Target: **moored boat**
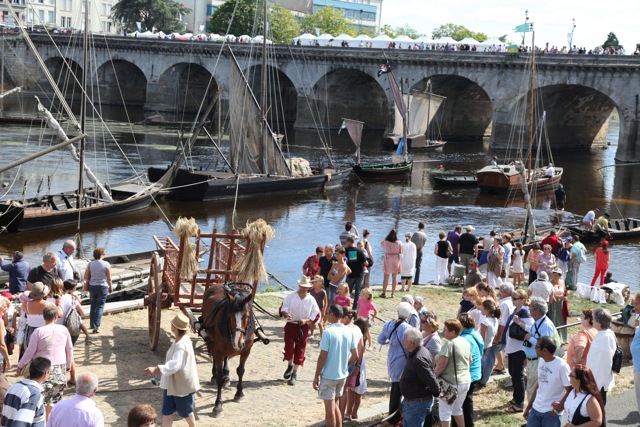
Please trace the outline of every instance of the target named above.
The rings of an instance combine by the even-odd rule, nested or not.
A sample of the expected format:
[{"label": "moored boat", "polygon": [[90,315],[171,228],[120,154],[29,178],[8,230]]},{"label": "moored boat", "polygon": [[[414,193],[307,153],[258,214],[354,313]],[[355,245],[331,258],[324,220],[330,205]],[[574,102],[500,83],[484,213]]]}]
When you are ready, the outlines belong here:
[{"label": "moored boat", "polygon": [[440,185],[457,186],[477,186],[477,177],[473,175],[457,175],[437,174],[432,176],[435,183]]},{"label": "moored boat", "polygon": [[[610,235],[607,239],[615,240],[636,239],[640,238],[640,219],[632,218],[609,218],[609,231]],[[590,230],[586,230],[580,225],[573,226],[568,226],[569,230],[580,237],[580,241],[584,243],[599,243],[604,236],[600,233]]]},{"label": "moored boat", "polygon": [[[522,176],[518,171],[515,163],[511,164],[507,164],[489,165],[477,171],[477,183],[481,191],[491,193],[501,193],[522,192]],[[562,178],[563,168],[553,166],[553,176],[546,176],[546,168],[541,168],[535,169],[527,181],[527,187],[534,186],[538,191],[548,189],[555,188]]]},{"label": "moored boat", "polygon": [[398,163],[365,164],[353,164],[353,170],[356,175],[361,178],[376,179],[403,179],[410,178],[412,171],[413,161],[409,160]]}]

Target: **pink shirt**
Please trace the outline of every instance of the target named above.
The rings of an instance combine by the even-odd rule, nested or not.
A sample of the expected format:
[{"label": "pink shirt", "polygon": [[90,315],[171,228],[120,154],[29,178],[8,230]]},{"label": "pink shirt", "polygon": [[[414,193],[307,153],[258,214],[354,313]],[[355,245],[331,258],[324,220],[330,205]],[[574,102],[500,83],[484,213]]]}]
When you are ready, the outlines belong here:
[{"label": "pink shirt", "polygon": [[349,307],[351,303],[351,300],[349,296],[341,296],[339,295],[335,297],[335,303],[338,305],[345,307]]},{"label": "pink shirt", "polygon": [[377,310],[376,309],[375,304],[371,301],[363,300],[365,299],[361,298],[358,301],[358,316],[361,317],[369,318],[371,311]]},{"label": "pink shirt", "polygon": [[[71,369],[71,365],[73,360],[73,349],[71,339],[68,331],[65,326],[54,324],[49,324],[36,329],[31,335],[29,344],[23,356],[17,364],[20,369],[35,357],[43,357],[49,359],[52,365],[59,365],[66,364],[67,369]],[[49,342],[52,333],[54,335]]]}]

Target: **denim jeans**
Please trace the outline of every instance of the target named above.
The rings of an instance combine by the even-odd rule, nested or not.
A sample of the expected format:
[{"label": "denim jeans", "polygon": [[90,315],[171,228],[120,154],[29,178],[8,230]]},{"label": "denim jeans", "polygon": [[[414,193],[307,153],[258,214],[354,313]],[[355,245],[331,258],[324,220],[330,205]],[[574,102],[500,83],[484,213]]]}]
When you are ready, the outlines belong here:
[{"label": "denim jeans", "polygon": [[420,275],[420,271],[422,259],[422,250],[417,250],[415,266],[415,272],[413,280],[413,284],[415,285],[419,285]]},{"label": "denim jeans", "polygon": [[354,292],[353,304],[352,308],[356,311],[358,307],[357,303],[361,296],[364,280],[364,274],[359,277],[353,278],[347,278],[346,283],[348,284],[350,293]]},{"label": "denim jeans", "polygon": [[561,427],[562,415],[558,416],[552,415],[548,412],[545,413],[539,412],[533,408],[531,408],[527,421],[526,427]]},{"label": "denim jeans", "polygon": [[407,427],[423,427],[426,416],[431,413],[433,403],[433,399],[420,402],[416,401],[407,401],[406,399],[402,401],[403,425]]},{"label": "denim jeans", "polygon": [[481,384],[485,385],[488,383],[489,379],[494,367],[497,356],[503,346],[501,344],[497,344],[492,346],[488,348],[482,358],[482,376],[480,380]]},{"label": "denim jeans", "polygon": [[524,363],[526,359],[524,351],[517,351],[508,355],[508,370],[511,377],[514,390],[513,391],[513,399],[518,407],[522,408],[524,405],[525,392],[524,375]]},{"label": "denim jeans", "polygon": [[89,288],[90,294],[90,328],[94,329],[98,329],[100,327],[102,315],[108,294],[108,287],[100,286],[92,286]]},{"label": "denim jeans", "polygon": [[327,300],[329,305],[334,304],[335,300],[335,298],[337,295],[337,286],[330,285],[326,288],[327,292],[327,296],[328,300]]}]

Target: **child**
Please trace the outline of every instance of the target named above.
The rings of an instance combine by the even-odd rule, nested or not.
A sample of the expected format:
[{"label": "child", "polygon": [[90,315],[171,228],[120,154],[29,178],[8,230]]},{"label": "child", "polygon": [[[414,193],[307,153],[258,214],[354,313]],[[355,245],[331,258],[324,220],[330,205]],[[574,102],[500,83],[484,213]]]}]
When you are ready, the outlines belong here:
[{"label": "child", "polygon": [[474,307],[467,313],[472,316],[475,322],[475,331],[480,332],[482,321],[484,320],[484,316],[480,309],[483,303],[487,298],[477,295],[474,301]]},{"label": "child", "polygon": [[345,307],[350,307],[351,303],[351,299],[349,293],[349,288],[345,282],[341,282],[338,286],[338,291],[337,289],[338,294],[335,298],[335,304]]},{"label": "child", "polygon": [[326,319],[326,311],[328,306],[328,302],[327,293],[324,288],[324,278],[320,275],[315,275],[312,281],[313,287],[310,291],[311,296],[316,300],[321,315],[321,319],[317,322],[313,322],[310,327],[309,335],[312,339],[314,336],[314,332],[316,324],[318,324],[320,338],[321,338],[324,330],[324,323]]},{"label": "child", "polygon": [[[358,301],[358,317],[369,319],[370,323],[374,323],[375,319],[377,315],[377,310],[373,301],[373,291],[369,288],[365,288],[362,292],[361,297]],[[370,313],[373,312],[373,314]]]},{"label": "child", "polygon": [[368,342],[369,348],[371,345],[371,336],[368,323],[363,317],[360,317],[353,322],[360,330],[362,332],[363,340],[363,344],[362,348],[358,348],[358,352],[360,356],[359,361],[359,374],[360,384],[356,387],[348,388],[347,403],[345,414],[345,418],[352,420],[358,419],[358,411],[362,397],[365,393],[367,388],[366,377],[366,365],[365,352]]},{"label": "child", "polygon": [[479,296],[475,287],[471,287],[463,290],[463,298],[460,303],[460,308],[458,314],[464,313],[468,312],[475,307],[474,300]]},{"label": "child", "polygon": [[513,252],[513,273],[514,287],[517,288],[519,287],[522,281],[524,281],[524,277],[523,260],[524,253],[521,242],[516,242],[516,248]]}]

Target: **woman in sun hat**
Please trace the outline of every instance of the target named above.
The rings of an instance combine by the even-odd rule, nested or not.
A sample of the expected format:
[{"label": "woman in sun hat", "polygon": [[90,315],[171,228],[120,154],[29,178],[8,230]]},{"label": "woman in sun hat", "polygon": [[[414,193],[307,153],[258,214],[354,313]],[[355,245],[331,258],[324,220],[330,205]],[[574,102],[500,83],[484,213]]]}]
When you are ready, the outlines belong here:
[{"label": "woman in sun hat", "polygon": [[194,395],[200,388],[194,351],[191,340],[188,334],[190,327],[189,319],[184,315],[179,313],[171,320],[171,330],[176,339],[167,352],[165,364],[148,367],[144,371],[152,375],[158,371],[162,374],[159,387],[163,389],[163,401],[162,405],[163,425],[171,425],[173,421],[173,415],[176,411],[181,417],[185,418],[189,426],[195,426],[194,405]]},{"label": "woman in sun hat", "polygon": [[[556,327],[566,325],[569,312],[568,313],[567,297],[568,293],[566,289],[565,284],[561,277],[562,275],[562,268],[557,267],[552,270],[550,282],[554,288],[549,300],[548,316]],[[563,343],[568,343],[567,332],[567,328],[557,329]]]},{"label": "woman in sun hat", "polygon": [[58,315],[60,318],[63,314],[59,299],[55,304],[44,300],[49,293],[49,287],[40,282],[35,282],[32,285],[27,301],[23,302],[22,307],[22,315],[24,319],[23,340],[20,350],[20,358],[29,344],[30,337],[34,330],[45,325],[43,314],[44,308],[51,305],[56,305],[58,308]]}]

